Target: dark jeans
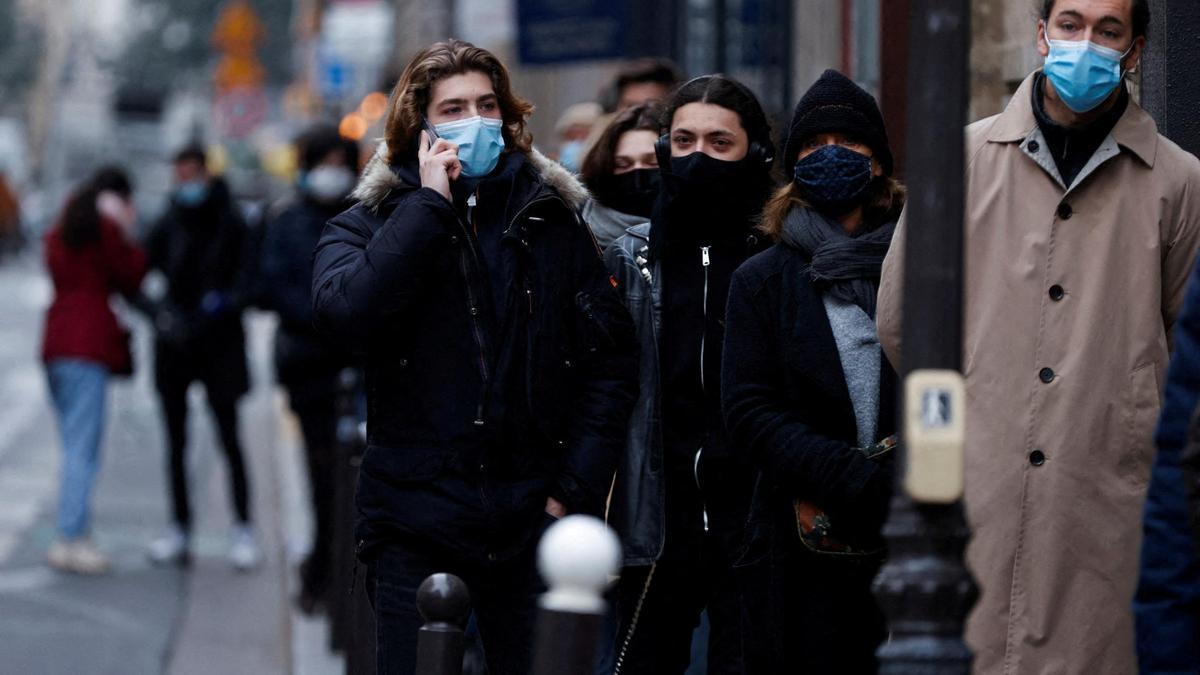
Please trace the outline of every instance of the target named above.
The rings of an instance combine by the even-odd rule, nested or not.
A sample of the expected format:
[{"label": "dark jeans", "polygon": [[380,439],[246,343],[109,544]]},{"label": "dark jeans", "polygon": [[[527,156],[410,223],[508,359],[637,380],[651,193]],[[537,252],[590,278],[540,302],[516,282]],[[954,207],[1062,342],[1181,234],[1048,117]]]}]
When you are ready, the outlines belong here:
[{"label": "dark jeans", "polygon": [[625,568],[617,587],[619,624],[614,650],[619,674],[683,675],[690,665],[693,634],[707,608],[710,624],[708,651],[708,674],[741,674],[742,615],[739,594],[725,551],[715,535],[704,535],[699,539],[673,545],[668,534],[667,547],[650,577],[650,567]]},{"label": "dark jeans", "polygon": [[302,582],[304,593],[316,597],[322,596],[330,589],[332,558],[332,527],[335,493],[335,453],[336,417],[335,402],[331,388],[329,397],[293,397],[292,408],[299,419],[304,441],[311,497],[314,527],[312,549],[302,568]]},{"label": "dark jeans", "polygon": [[409,675],[415,673],[418,630],[423,623],[415,604],[416,590],[424,579],[437,572],[448,572],[457,575],[467,584],[490,675],[528,675],[532,662],[533,633],[537,599],[544,590],[536,569],[535,556],[538,537],[533,537],[527,547],[512,559],[493,562],[469,559],[454,551],[421,542],[386,545],[368,565],[367,582],[377,624],[377,671],[379,675]]},{"label": "dark jeans", "polygon": [[[169,445],[169,472],[174,521],[184,530],[190,530],[191,517],[186,470],[187,423],[188,410],[187,393],[190,382],[183,379],[160,385],[159,392],[166,422]],[[237,413],[237,397],[206,386],[208,404],[218,427],[220,442],[228,463],[232,486],[232,498],[237,520],[244,525],[250,522],[248,481],[238,434]]]}]

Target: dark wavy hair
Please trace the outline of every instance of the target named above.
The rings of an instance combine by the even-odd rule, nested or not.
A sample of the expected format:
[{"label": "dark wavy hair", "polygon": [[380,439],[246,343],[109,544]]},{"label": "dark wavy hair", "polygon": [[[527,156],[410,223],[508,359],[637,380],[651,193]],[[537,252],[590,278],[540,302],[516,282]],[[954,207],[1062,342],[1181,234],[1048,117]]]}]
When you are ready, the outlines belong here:
[{"label": "dark wavy hair", "polygon": [[752,91],[743,84],[722,74],[713,74],[698,77],[686,82],[669,95],[663,109],[660,126],[664,133],[670,130],[676,112],[685,105],[698,102],[717,105],[736,113],[751,142],[757,142],[774,156],[774,148],[770,123],[759,101]]},{"label": "dark wavy hair", "polygon": [[512,89],[510,76],[506,67],[493,53],[467,42],[453,39],[435,43],[419,52],[407,65],[392,92],[386,115],[385,132],[390,164],[397,164],[416,153],[416,140],[429,104],[434,83],[443,78],[469,72],[479,72],[489,76],[498,101],[504,126],[502,133],[507,149],[528,153],[532,147],[532,137],[526,126],[526,120],[534,109],[533,104],[517,96]]},{"label": "dark wavy hair", "polygon": [[[1148,37],[1151,14],[1149,0],[1133,0],[1132,9],[1132,22],[1133,38]],[[1041,0],[1041,18],[1045,21],[1049,21],[1056,4],[1056,0]]]},{"label": "dark wavy hair", "polygon": [[613,174],[615,165],[615,152],[622,135],[630,131],[643,130],[661,134],[661,113],[656,103],[650,102],[635,106],[617,114],[599,137],[583,160],[580,173],[583,183],[594,192],[605,178]]},{"label": "dark wavy hair", "polygon": [[99,242],[101,216],[97,208],[97,200],[101,192],[113,192],[127,200],[132,196],[132,185],[125,171],[118,166],[105,166],[98,170],[69,196],[61,217],[62,236],[67,247],[74,250],[82,249]]}]

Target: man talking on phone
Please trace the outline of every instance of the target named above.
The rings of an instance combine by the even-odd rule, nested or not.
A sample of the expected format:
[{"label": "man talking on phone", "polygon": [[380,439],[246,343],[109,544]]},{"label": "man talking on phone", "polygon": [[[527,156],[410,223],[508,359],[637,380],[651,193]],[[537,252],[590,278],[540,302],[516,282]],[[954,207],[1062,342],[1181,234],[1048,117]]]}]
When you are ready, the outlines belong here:
[{"label": "man talking on phone", "polygon": [[571,175],[533,150],[525,122],[533,107],[512,92],[506,67],[488,51],[454,40],[430,45],[408,64],[391,96],[383,142],[352,193],[358,204],[329,222],[314,254],[314,310],[319,330],[366,351],[368,445],[357,490],[358,556],[368,565],[367,584],[377,620],[379,673],[414,673],[417,632],[422,623],[415,607],[416,588],[432,572],[451,572],[467,582],[491,675],[529,672],[538,582],[535,560],[536,541],[549,523],[569,513],[602,514],[636,392],[637,349],[630,319],[578,213],[587,193]]}]

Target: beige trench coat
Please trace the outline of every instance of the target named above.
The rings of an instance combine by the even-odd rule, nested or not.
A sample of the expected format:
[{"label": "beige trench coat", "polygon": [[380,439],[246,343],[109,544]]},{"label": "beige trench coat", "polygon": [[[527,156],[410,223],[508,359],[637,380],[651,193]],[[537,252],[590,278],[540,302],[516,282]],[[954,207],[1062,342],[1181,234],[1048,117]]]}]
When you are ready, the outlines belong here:
[{"label": "beige trench coat", "polygon": [[[978,674],[1136,674],[1131,604],[1137,580],[1143,503],[1153,456],[1153,437],[1168,357],[1168,333],[1179,311],[1200,235],[1200,161],[1157,133],[1155,122],[1133,102],[1073,186],[1064,186],[1034,119],[1031,75],[1003,113],[967,128],[967,216],[964,363],[967,399],[966,510],[973,533],[967,560],[982,590],[966,631]],[[881,342],[894,364],[899,354],[904,230],[903,221],[884,265],[877,315]]]}]

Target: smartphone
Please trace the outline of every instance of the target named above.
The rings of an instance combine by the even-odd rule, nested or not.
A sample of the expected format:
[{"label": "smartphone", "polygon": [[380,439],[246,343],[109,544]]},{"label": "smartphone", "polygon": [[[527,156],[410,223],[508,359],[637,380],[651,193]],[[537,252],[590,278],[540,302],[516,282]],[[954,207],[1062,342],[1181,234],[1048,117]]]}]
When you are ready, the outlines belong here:
[{"label": "smartphone", "polygon": [[423,115],[421,119],[423,130],[428,133],[431,145],[440,137],[435,128]]}]

